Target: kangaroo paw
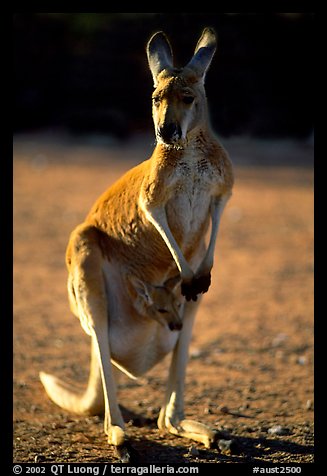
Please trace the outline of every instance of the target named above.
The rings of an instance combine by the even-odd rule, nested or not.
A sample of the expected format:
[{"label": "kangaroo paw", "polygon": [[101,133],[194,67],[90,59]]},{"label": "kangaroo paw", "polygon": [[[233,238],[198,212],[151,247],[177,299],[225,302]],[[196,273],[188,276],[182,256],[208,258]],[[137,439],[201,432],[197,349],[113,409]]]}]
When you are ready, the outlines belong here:
[{"label": "kangaroo paw", "polygon": [[207,292],[210,286],[211,282],[211,273],[201,276],[196,276],[189,282],[182,282],[181,289],[182,295],[184,295],[187,301],[191,300],[196,301],[198,294]]},{"label": "kangaroo paw", "polygon": [[198,294],[207,292],[210,286],[211,282],[211,273],[208,273],[210,274],[199,276],[195,276],[193,279],[193,285],[194,291]]}]

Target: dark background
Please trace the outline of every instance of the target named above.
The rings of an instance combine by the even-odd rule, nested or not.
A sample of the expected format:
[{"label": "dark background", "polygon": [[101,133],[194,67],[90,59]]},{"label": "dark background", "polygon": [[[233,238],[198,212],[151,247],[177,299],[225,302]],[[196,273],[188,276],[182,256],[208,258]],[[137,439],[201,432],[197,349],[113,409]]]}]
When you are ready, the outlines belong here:
[{"label": "dark background", "polygon": [[15,13],[14,18],[15,107],[14,130],[18,132],[50,128],[59,128],[75,134],[93,133],[110,134],[122,139],[152,127],[151,106],[152,79],[147,64],[145,45],[151,34],[158,30],[164,30],[172,43],[176,65],[183,66],[188,62],[203,28],[208,25],[214,27],[218,35],[218,49],[207,77],[207,95],[210,101],[210,114],[215,130],[223,136],[246,134],[258,137],[282,137],[305,138],[312,134],[313,124],[312,102],[313,80],[313,44],[314,18],[312,13],[82,13]]}]

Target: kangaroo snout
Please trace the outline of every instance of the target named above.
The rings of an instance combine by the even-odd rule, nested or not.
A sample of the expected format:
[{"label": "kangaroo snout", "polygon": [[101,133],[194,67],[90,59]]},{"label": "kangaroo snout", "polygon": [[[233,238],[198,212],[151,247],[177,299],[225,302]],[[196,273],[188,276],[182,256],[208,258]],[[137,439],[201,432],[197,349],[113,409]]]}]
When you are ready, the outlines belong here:
[{"label": "kangaroo snout", "polygon": [[182,131],[180,126],[176,123],[170,122],[172,123],[165,124],[159,128],[159,135],[163,142],[168,143],[166,144],[172,143],[182,138]]}]

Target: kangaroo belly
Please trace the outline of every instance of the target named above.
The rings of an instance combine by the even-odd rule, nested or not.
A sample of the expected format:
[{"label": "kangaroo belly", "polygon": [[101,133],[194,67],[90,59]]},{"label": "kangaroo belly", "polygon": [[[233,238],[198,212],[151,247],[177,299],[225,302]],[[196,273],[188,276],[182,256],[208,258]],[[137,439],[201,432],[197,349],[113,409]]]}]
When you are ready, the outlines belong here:
[{"label": "kangaroo belly", "polygon": [[180,332],[168,330],[156,322],[146,323],[138,323],[134,321],[128,329],[126,325],[126,319],[110,319],[109,339],[112,358],[113,363],[124,372],[131,377],[137,377],[144,374],[164,358],[175,346]]}]

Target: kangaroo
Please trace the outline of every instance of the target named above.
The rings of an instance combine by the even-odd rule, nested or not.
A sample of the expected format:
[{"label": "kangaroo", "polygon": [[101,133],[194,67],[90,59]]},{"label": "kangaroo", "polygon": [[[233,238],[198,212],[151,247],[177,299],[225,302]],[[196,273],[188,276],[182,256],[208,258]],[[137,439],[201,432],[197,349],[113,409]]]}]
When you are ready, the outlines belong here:
[{"label": "kangaroo", "polygon": [[[177,276],[169,279],[165,282],[163,286],[156,286],[142,281],[136,276],[129,276],[128,278],[131,288],[129,293],[136,309],[143,318],[156,320],[163,326],[167,326],[171,330],[181,330],[182,326],[182,320],[180,314],[180,310],[182,305],[180,292],[178,295],[176,288],[180,285],[180,278],[178,274]],[[136,296],[132,296],[133,289]]]},{"label": "kangaroo", "polygon": [[[41,372],[40,377],[48,396],[61,407],[80,414],[96,414],[104,411],[104,430],[110,443],[120,451],[122,461],[128,461],[132,458],[121,412],[118,404],[114,371],[116,367],[132,378],[140,377],[172,351],[172,356],[166,390],[158,420],[158,427],[175,435],[200,442],[209,448],[216,442],[217,433],[203,423],[184,418],[184,385],[189,346],[195,315],[203,294],[209,290],[215,246],[221,215],[232,192],[233,182],[233,170],[229,157],[214,135],[209,123],[204,83],[205,76],[216,49],[216,36],[213,29],[205,28],[196,46],[193,57],[184,68],[174,68],[171,46],[165,34],[157,31],[147,43],[147,56],[154,83],[152,106],[156,145],[151,157],[130,170],[107,190],[95,203],[84,221],[71,234],[66,253],[66,261],[68,272],[68,295],[72,312],[79,318],[82,328],[91,338],[91,363],[89,380],[85,392],[80,395],[70,386],[54,376]],[[177,300],[181,293],[184,297],[178,312],[180,323],[171,327],[166,325],[159,319],[141,318],[147,307],[139,302],[152,289],[163,287],[177,273],[182,285],[170,289]],[[210,238],[207,245],[204,238],[211,222]],[[125,276],[133,276],[134,293]],[[150,304],[146,313],[153,316]]]}]

